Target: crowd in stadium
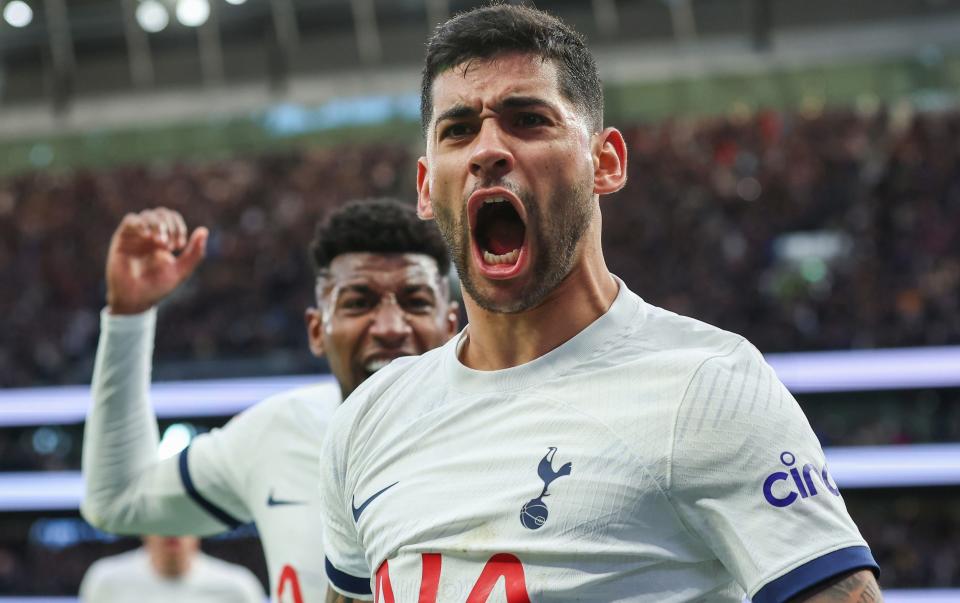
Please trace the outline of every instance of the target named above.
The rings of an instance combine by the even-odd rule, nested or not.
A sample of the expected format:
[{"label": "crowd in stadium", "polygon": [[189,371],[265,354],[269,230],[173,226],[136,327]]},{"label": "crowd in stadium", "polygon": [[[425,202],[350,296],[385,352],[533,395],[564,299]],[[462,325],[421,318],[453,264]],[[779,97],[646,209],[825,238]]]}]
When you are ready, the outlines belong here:
[{"label": "crowd in stadium", "polygon": [[[745,335],[764,352],[948,344],[960,342],[960,235],[960,113],[903,115],[894,111],[864,115],[845,110],[815,116],[764,112],[752,116],[670,121],[624,128],[630,150],[630,179],[624,192],[604,200],[606,254],[612,270],[649,301]],[[301,315],[310,300],[311,278],[304,252],[315,221],[336,204],[351,198],[392,195],[413,201],[414,154],[403,146],[379,145],[315,149],[209,163],[127,167],[67,173],[37,172],[0,180],[0,270],[5,284],[0,307],[9,327],[0,335],[0,386],[27,386],[88,380],[103,301],[103,263],[110,233],[126,212],[163,204],[183,212],[189,223],[213,228],[207,262],[188,287],[164,309],[157,345],[158,363],[212,359],[306,358]],[[310,370],[309,365],[278,362],[279,370]]]},{"label": "crowd in stadium", "polygon": [[[868,117],[844,110],[810,119],[767,112],[741,122],[728,119],[640,126],[630,129],[632,175],[626,191],[607,208],[606,244],[614,271],[622,273],[637,291],[658,304],[744,334],[764,352],[946,344],[960,341],[960,260],[960,151],[955,142],[960,131],[960,114],[905,116],[883,112]],[[815,248],[788,253],[783,244],[796,232],[814,236]]]}]

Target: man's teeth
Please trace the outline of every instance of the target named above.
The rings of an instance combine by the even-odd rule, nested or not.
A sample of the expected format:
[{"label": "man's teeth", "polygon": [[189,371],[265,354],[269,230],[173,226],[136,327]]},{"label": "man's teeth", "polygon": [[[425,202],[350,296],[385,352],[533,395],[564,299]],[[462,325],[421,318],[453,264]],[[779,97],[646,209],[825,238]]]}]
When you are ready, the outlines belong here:
[{"label": "man's teeth", "polygon": [[373,373],[387,366],[391,361],[391,359],[376,359],[368,361],[365,365],[365,369],[370,373]]},{"label": "man's teeth", "polygon": [[520,252],[519,248],[502,255],[495,255],[488,251],[484,250],[483,255],[485,263],[493,265],[498,264],[511,264],[516,263]]},{"label": "man's teeth", "polygon": [[507,202],[507,199],[503,197],[492,197],[484,199],[484,204],[490,204]]}]

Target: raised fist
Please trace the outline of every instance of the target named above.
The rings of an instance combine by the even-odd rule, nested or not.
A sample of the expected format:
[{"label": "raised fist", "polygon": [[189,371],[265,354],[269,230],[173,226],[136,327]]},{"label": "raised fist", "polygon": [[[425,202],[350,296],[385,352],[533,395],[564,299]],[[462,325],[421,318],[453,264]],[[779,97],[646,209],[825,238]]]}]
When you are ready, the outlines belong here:
[{"label": "raised fist", "polygon": [[148,310],[171,292],[193,272],[205,255],[208,230],[199,226],[187,237],[188,230],[181,214],[166,208],[156,208],[126,215],[112,237],[106,265],[107,303],[109,311],[114,314],[135,314]]}]

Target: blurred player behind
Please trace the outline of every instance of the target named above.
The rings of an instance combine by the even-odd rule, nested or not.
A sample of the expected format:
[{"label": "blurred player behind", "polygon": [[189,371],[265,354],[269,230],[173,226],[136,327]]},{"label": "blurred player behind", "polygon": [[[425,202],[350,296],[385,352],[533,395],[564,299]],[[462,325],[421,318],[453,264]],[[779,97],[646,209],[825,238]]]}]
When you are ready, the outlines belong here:
[{"label": "blurred player behind", "polygon": [[326,587],[318,506],[319,452],[329,417],[342,399],[368,377],[398,356],[418,354],[444,343],[456,330],[456,303],[449,300],[448,254],[434,226],[420,221],[412,209],[394,200],[349,203],[318,228],[311,250],[316,272],[316,306],[305,313],[311,352],[327,358],[340,387],[320,385],[278,394],[244,411],[223,428],[198,437],[178,457],[157,461],[157,427],[149,396],[156,305],[191,274],[203,257],[208,231],[200,226],[190,236],[181,215],[163,208],[126,216],[111,240],[107,264],[107,300],[92,387],[94,401],[85,427],[83,463],[86,491],[81,512],[90,523],[111,532],[210,535],[255,520],[264,548],[274,597],[296,603],[322,600]]},{"label": "blurred player behind", "polygon": [[260,582],[249,569],[207,555],[199,550],[199,539],[189,536],[152,536],[143,537],[143,546],[138,549],[96,561],[85,574],[80,589],[80,602],[85,603],[170,603],[263,603],[264,595]]}]

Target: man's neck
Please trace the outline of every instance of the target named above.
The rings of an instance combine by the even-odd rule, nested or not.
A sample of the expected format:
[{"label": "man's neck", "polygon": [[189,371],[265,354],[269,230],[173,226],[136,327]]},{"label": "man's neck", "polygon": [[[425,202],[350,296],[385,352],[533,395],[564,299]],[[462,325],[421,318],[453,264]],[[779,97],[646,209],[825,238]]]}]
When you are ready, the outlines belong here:
[{"label": "man's neck", "polygon": [[554,290],[536,307],[522,312],[509,314],[490,312],[480,307],[466,294],[464,300],[469,320],[465,343],[461,349],[460,359],[466,366],[478,370],[498,370],[518,366],[536,359],[565,343],[592,323],[609,309],[618,293],[618,285],[603,263],[602,255],[589,260],[580,262]]}]

